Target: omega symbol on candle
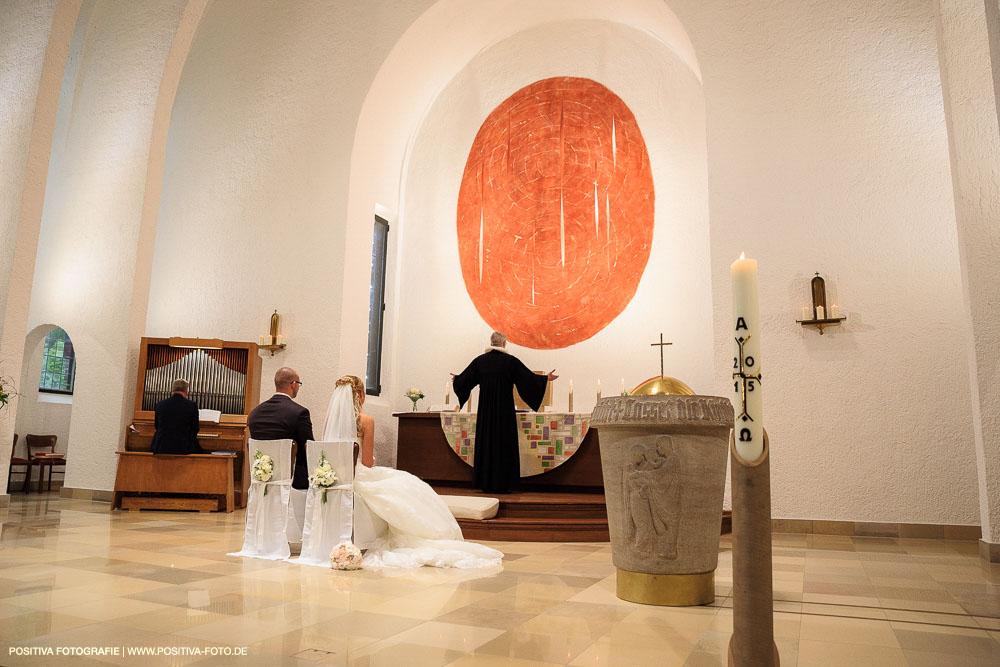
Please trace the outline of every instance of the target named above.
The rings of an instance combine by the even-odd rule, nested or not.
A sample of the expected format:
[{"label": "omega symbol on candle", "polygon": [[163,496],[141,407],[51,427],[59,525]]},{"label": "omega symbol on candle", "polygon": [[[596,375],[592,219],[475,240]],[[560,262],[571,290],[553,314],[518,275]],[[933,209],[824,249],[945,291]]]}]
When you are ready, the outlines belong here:
[{"label": "omega symbol on candle", "polygon": [[[735,336],[739,351],[739,356],[734,359],[734,371],[732,375],[734,382],[734,391],[741,393],[741,412],[736,418],[745,423],[753,420],[748,411],[748,392],[755,391],[755,384],[762,381],[760,374],[754,371],[755,360],[752,356],[744,355],[744,347],[753,335],[749,333],[745,336]],[[752,440],[750,428],[742,428],[739,432],[738,440],[742,442],[748,442]],[[743,317],[738,317],[736,325],[737,334],[741,329],[748,332],[748,327]]]}]

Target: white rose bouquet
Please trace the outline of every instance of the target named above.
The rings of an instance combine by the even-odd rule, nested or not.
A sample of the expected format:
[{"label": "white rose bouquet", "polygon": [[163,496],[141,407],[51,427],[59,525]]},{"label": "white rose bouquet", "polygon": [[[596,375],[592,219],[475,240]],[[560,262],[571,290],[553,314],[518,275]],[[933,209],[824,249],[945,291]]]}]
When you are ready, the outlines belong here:
[{"label": "white rose bouquet", "polygon": [[356,570],[361,569],[363,560],[361,552],[352,542],[342,542],[333,549],[330,555],[331,566],[335,569],[340,570]]},{"label": "white rose bouquet", "polygon": [[313,474],[309,479],[310,483],[317,487],[323,488],[322,499],[323,504],[327,502],[327,490],[338,483],[338,476],[332,466],[325,457],[325,452],[321,451],[320,461]]},{"label": "white rose bouquet", "polygon": [[[259,449],[254,452],[254,461],[252,469],[252,475],[253,479],[265,483],[271,479],[273,475],[273,460],[269,455],[263,454]],[[268,488],[265,484],[263,496],[267,496]]]},{"label": "white rose bouquet", "polygon": [[403,394],[413,402],[412,411],[417,411],[417,401],[425,397],[424,393],[420,389],[416,388],[411,388]]}]

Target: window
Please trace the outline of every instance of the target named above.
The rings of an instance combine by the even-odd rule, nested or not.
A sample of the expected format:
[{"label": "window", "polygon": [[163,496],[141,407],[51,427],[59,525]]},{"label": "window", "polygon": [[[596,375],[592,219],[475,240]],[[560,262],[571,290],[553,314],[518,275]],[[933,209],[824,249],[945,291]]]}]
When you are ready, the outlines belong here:
[{"label": "window", "polygon": [[57,327],[47,334],[43,348],[42,370],[39,385],[39,391],[55,393],[73,394],[75,375],[75,356],[72,343],[69,337],[63,329]]},{"label": "window", "polygon": [[366,380],[366,391],[368,395],[378,396],[381,391],[381,377],[382,336],[385,305],[385,287],[386,261],[389,226],[386,220],[376,215],[374,225],[370,297],[369,328]]}]

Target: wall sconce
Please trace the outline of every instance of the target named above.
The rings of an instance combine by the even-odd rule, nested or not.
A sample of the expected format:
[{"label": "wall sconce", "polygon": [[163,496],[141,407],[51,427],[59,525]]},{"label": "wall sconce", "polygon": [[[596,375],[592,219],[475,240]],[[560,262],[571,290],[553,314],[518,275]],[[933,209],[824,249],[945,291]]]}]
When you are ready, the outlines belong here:
[{"label": "wall sconce", "polygon": [[284,341],[283,336],[279,334],[280,321],[280,317],[276,309],[270,319],[269,335],[259,337],[258,347],[269,351],[271,356],[274,356],[275,351],[285,349],[286,345]]},{"label": "wall sconce", "polygon": [[847,316],[840,316],[837,304],[827,307],[826,298],[825,280],[817,272],[811,281],[812,303],[812,308],[807,306],[802,308],[802,319],[795,320],[803,326],[813,326],[817,328],[822,336],[824,327],[838,325],[845,320]]}]

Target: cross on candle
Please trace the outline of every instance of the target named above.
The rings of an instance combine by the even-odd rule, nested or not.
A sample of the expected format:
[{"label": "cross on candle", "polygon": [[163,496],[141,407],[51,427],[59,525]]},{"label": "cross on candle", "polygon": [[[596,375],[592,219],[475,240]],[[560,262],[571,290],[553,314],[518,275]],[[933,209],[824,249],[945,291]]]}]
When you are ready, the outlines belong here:
[{"label": "cross on candle", "polygon": [[672,345],[672,342],[664,342],[662,333],[659,334],[660,342],[658,343],[652,343],[651,346],[658,346],[660,349],[661,378],[664,377],[663,347],[668,345]]}]

